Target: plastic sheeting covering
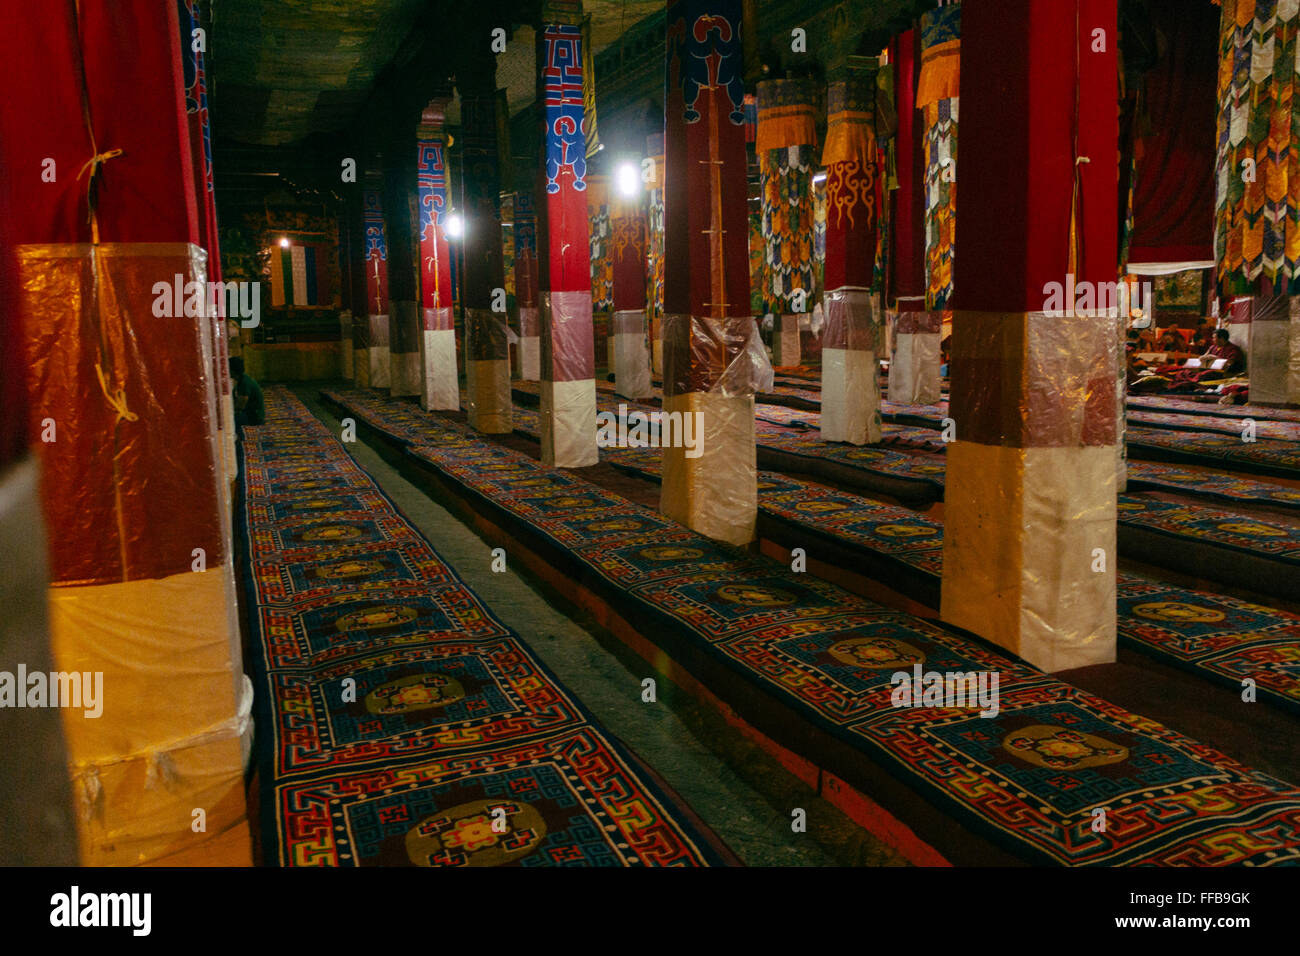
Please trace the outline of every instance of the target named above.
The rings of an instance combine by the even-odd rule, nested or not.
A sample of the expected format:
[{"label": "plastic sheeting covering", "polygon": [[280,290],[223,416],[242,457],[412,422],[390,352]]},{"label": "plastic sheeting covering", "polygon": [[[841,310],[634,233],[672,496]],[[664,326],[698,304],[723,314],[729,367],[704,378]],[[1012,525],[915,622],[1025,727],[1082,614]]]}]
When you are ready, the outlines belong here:
[{"label": "plastic sheeting covering", "polygon": [[823,439],[860,445],[879,442],[882,438],[877,351],[881,335],[871,292],[863,289],[841,289],[826,293],[822,359],[822,404],[820,428]]},{"label": "plastic sheeting covering", "polygon": [[422,332],[420,344],[420,357],[422,372],[421,406],[427,410],[458,410],[460,405],[455,334],[454,329],[426,329]]},{"label": "plastic sheeting covering", "polygon": [[949,446],[941,604],[941,619],[993,641],[1048,673],[1116,660],[1116,503],[1114,450],[1109,447],[1012,447],[982,444],[960,439]]},{"label": "plastic sheeting covering", "polygon": [[[185,284],[206,282],[204,252],[191,244],[100,244],[19,247],[25,311],[34,319],[26,328],[31,404],[60,428],[57,441],[45,447],[44,506],[49,523],[54,587],[49,597],[51,643],[56,670],[82,675],[82,705],[61,710],[78,801],[82,860],[94,864],[141,863],[191,849],[245,824],[238,696],[243,682],[234,596],[224,444],[216,423],[226,412],[212,375],[217,325],[206,308],[193,309]],[[158,316],[160,279],[179,290]],[[194,810],[204,811],[204,828],[196,833]],[[249,862],[245,843],[239,861]]]},{"label": "plastic sheeting covering", "polygon": [[1251,402],[1286,404],[1300,403],[1300,296],[1279,295],[1271,297],[1255,298],[1249,327],[1248,370]]},{"label": "plastic sheeting covering", "polygon": [[553,291],[540,294],[540,305],[542,324],[543,376],[540,407],[542,459],[545,464],[558,467],[584,467],[598,463],[599,457],[596,441],[596,394],[594,378],[593,329],[590,291]]},{"label": "plastic sheeting covering", "polygon": [[483,433],[500,434],[511,432],[513,428],[510,376],[508,353],[509,331],[504,315],[485,309],[466,309],[465,316],[466,377],[467,381],[466,408],[470,425]]},{"label": "plastic sheeting covering", "polygon": [[577,381],[595,378],[594,353],[594,331],[590,291],[553,291],[541,293],[540,300],[544,378],[556,382]]},{"label": "plastic sheeting covering", "polygon": [[681,414],[682,435],[688,426],[695,441],[692,449],[682,440],[664,446],[660,511],[709,537],[740,545],[753,540],[757,497],[754,431],[754,392],[773,390],[773,370],[752,317],[706,318],[671,313],[663,317],[664,389],[663,411]]},{"label": "plastic sheeting covering", "polygon": [[390,381],[389,332],[389,315],[369,315],[370,344],[366,352],[369,364],[369,386],[379,388],[388,388]]},{"label": "plastic sheeting covering", "polygon": [[774,317],[774,326],[772,336],[772,364],[781,367],[792,367],[800,364],[801,356],[799,329],[800,316],[795,314],[781,314]]},{"label": "plastic sheeting covering", "polygon": [[941,399],[940,352],[940,333],[905,333],[900,331],[895,334],[893,353],[889,370],[888,387],[889,401],[906,404],[937,405]]},{"label": "plastic sheeting covering", "polygon": [[774,383],[774,370],[752,317],[703,318],[679,314],[664,314],[662,332],[665,396],[701,392],[728,398],[751,397],[758,392],[772,392]]},{"label": "plastic sheeting covering", "polygon": [[1118,317],[1112,315],[962,312],[954,341],[952,407],[958,411],[956,441],[949,445],[941,609],[944,620],[972,630],[1049,672],[1115,660],[1116,481]]},{"label": "plastic sheeting covering", "polygon": [[1114,317],[1077,314],[1058,316],[1035,313],[964,313],[953,348],[952,406],[959,411],[957,440],[1024,447],[1114,446],[1116,439],[1116,389],[1118,346]]},{"label": "plastic sheeting covering", "polygon": [[650,365],[650,354],[646,334],[646,316],[643,310],[616,311],[612,317],[612,344],[614,356],[615,391],[620,395],[631,398],[644,398],[652,395],[652,379]]},{"label": "plastic sheeting covering", "polygon": [[556,382],[542,381],[540,391],[541,451],[543,464],[554,467],[569,468],[587,467],[599,463],[599,452],[596,440],[596,391],[594,379]]},{"label": "plastic sheeting covering", "polygon": [[737,545],[744,545],[754,539],[757,498],[757,482],[753,397],[697,392],[664,397],[663,412],[679,416],[683,436],[689,427],[692,448],[684,441],[670,442],[663,449],[663,477],[659,509],[664,514],[709,537]]}]

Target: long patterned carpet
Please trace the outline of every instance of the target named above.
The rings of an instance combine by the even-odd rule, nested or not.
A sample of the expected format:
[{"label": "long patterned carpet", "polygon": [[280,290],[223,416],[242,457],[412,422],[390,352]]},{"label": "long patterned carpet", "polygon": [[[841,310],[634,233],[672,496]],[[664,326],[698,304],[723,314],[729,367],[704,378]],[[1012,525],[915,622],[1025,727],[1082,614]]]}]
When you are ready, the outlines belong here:
[{"label": "long patterned carpet", "polygon": [[1201,401],[1170,396],[1153,396],[1129,395],[1127,402],[1128,408],[1133,408],[1219,417],[1240,418],[1248,417],[1263,420],[1291,422],[1300,422],[1300,410],[1279,408],[1257,405],[1220,405],[1214,400]]},{"label": "long patterned carpet", "polygon": [[1141,409],[1128,411],[1127,416],[1128,423],[1184,431],[1221,433],[1240,437],[1253,431],[1254,437],[1293,442],[1300,440],[1300,423],[1263,420],[1256,420],[1247,416],[1239,417],[1214,416],[1203,414],[1185,414]]},{"label": "long patterned carpet", "polygon": [[[1221,566],[1224,550],[1254,562],[1262,559],[1285,566],[1274,570],[1265,565],[1264,572],[1279,571],[1281,576],[1270,575],[1263,583],[1267,586],[1300,582],[1300,529],[1253,515],[1197,505],[1167,502],[1121,494],[1117,503],[1119,524],[1133,531],[1126,537],[1126,544],[1158,549],[1163,543],[1142,540],[1155,533],[1201,550],[1184,552],[1181,557],[1200,559],[1195,570],[1216,581],[1215,573],[1235,570]],[[807,462],[806,469],[816,474],[824,463],[837,469],[826,476],[843,481],[846,474],[864,477],[878,474],[890,480],[931,486],[936,497],[941,496],[947,467],[941,454],[906,453],[880,447],[862,447],[822,441],[819,432],[758,421],[755,426],[761,466],[767,451]],[[617,412],[619,404],[644,412],[654,411],[654,407],[601,396],[597,401],[601,410]],[[535,411],[518,408],[517,428],[536,434]],[[924,429],[898,428],[895,434],[900,440],[924,441]]]},{"label": "long patterned carpet", "polygon": [[[1300,714],[1300,616],[1207,592],[1178,588],[1123,574],[1118,581],[1118,630],[1121,643],[1219,683],[1240,690],[1243,677],[1255,680],[1261,699]],[[942,572],[943,525],[925,516],[805,482],[766,473],[762,476],[760,507],[778,518],[870,553],[884,555],[931,578],[932,586],[918,588],[907,596],[937,606],[937,582]]]},{"label": "long patterned carpet", "polygon": [[1240,435],[1226,436],[1193,433],[1157,428],[1130,426],[1125,433],[1130,455],[1161,461],[1193,463],[1215,463],[1236,470],[1291,479],[1300,478],[1300,442],[1262,439],[1252,442],[1244,442]]},{"label": "long patterned carpet", "polygon": [[524,644],[492,615],[299,401],[280,387],[266,391],[267,425],[245,430],[241,445],[242,517],[250,566],[246,576],[261,706],[258,748],[264,858],[282,865],[621,866],[701,865],[726,861],[721,851],[564,689]]},{"label": "long patterned carpet", "polygon": [[[583,586],[593,589],[675,658],[688,660],[697,678],[775,739],[868,793],[882,786],[880,770],[1013,857],[1032,863],[1184,865],[1300,865],[1300,792],[1179,733],[1039,672],[1020,661],[929,621],[882,607],[777,562],[711,541],[651,511],[505,447],[479,439],[465,427],[368,392],[328,392],[325,397],[405,447],[407,456],[540,543],[551,560],[570,563]],[[999,677],[999,712],[985,718],[972,706],[892,706],[893,672],[916,665],[941,674],[992,672]],[[1103,832],[1093,831],[1094,808],[1106,807],[1108,823]],[[891,808],[905,817],[922,811],[912,799]]]}]

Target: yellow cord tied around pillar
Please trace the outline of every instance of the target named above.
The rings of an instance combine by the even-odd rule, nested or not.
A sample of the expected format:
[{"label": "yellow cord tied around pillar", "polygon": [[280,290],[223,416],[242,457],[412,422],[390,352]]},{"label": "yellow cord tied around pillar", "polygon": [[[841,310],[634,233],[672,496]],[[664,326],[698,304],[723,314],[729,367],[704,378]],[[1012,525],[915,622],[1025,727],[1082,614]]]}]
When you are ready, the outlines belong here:
[{"label": "yellow cord tied around pillar", "polygon": [[111,392],[101,364],[96,363],[96,372],[101,389],[107,401],[117,414],[115,424],[125,421],[133,422],[138,421],[138,416],[128,408],[125,390],[120,387],[115,393]]}]

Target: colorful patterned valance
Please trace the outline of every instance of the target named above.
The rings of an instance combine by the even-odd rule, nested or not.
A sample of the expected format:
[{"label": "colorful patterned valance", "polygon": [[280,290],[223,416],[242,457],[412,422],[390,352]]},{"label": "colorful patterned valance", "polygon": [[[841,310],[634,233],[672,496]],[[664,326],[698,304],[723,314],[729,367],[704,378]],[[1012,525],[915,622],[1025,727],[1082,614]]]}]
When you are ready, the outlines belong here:
[{"label": "colorful patterned valance", "polygon": [[784,149],[792,146],[813,145],[816,141],[816,127],[815,112],[816,92],[811,81],[805,79],[764,80],[757,85],[758,119],[756,138],[756,151],[761,156],[770,149]]},{"label": "colorful patterned valance", "polygon": [[821,158],[822,166],[828,166],[838,162],[874,160],[876,148],[874,125],[875,77],[863,74],[831,83],[828,88],[827,101],[828,124],[826,141]]},{"label": "colorful patterned valance", "polygon": [[960,4],[951,4],[928,12],[922,16],[922,45],[921,64],[916,96],[916,108],[923,108],[940,100],[958,97],[960,74]]}]

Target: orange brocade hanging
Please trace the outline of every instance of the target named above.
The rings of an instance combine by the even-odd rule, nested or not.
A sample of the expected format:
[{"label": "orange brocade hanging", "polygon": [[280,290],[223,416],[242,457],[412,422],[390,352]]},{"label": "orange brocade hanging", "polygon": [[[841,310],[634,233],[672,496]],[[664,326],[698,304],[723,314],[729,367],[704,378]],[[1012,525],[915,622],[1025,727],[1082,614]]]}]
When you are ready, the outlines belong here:
[{"label": "orange brocade hanging", "polygon": [[943,100],[959,96],[960,70],[960,4],[954,3],[928,12],[922,18],[922,56],[915,103],[917,108],[923,108]]}]

